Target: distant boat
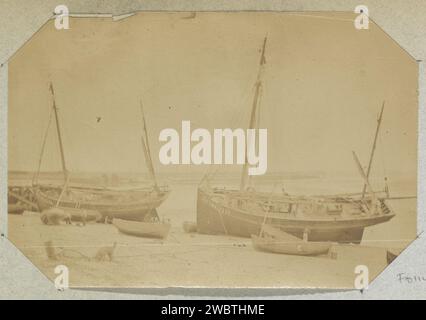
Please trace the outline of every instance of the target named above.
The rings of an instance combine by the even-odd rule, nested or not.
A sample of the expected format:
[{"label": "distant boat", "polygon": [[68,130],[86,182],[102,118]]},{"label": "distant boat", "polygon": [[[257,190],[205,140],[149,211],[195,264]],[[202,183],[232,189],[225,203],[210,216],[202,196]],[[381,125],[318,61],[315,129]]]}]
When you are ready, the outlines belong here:
[{"label": "distant boat", "polygon": [[122,233],[134,236],[143,237],[156,238],[165,239],[170,231],[171,226],[169,223],[157,222],[147,222],[131,221],[119,219],[114,218],[113,221],[114,226]]},{"label": "distant boat", "polygon": [[54,207],[68,208],[98,211],[105,219],[109,219],[118,218],[130,220],[142,221],[146,215],[154,210],[162,204],[168,196],[169,190],[167,186],[161,187],[157,184],[154,171],[150,150],[145,119],[141,104],[143,130],[142,131],[142,147],[147,165],[153,185],[145,187],[134,187],[125,189],[97,187],[96,186],[80,185],[69,183],[69,174],[66,165],[63,142],[62,142],[60,125],[56,103],[52,84],[50,84],[50,89],[52,97],[52,111],[55,117],[64,181],[63,185],[42,184],[38,182],[38,177],[48,131],[46,131],[40,157],[38,170],[33,183],[33,188],[39,209],[41,211]]},{"label": "distant boat", "polygon": [[327,254],[331,247],[332,243],[328,242],[312,242],[300,239],[289,234],[269,226],[264,226],[261,235],[252,235],[251,237],[254,248],[260,251],[283,254],[292,255],[314,256],[317,255]]},{"label": "distant boat", "polygon": [[[380,193],[373,191],[369,182],[369,176],[385,103],[383,103],[377,126],[367,172],[362,167],[355,153],[353,154],[358,170],[364,181],[364,187],[362,192],[357,194],[341,194],[326,196],[300,196],[290,195],[285,192],[275,193],[258,192],[250,186],[247,160],[244,165],[239,189],[229,189],[212,187],[208,178],[204,178],[198,189],[197,202],[197,228],[199,233],[210,234],[222,234],[246,237],[259,234],[264,218],[265,212],[268,212],[267,224],[301,239],[306,232],[310,241],[327,241],[359,244],[363,238],[364,228],[386,222],[392,219],[395,215],[385,202],[389,196],[386,188],[386,197],[380,197]],[[266,62],[265,54],[267,37],[263,42],[250,119],[248,129],[254,129],[258,126],[260,97],[262,92],[262,76]],[[264,242],[256,241],[260,245]]]}]

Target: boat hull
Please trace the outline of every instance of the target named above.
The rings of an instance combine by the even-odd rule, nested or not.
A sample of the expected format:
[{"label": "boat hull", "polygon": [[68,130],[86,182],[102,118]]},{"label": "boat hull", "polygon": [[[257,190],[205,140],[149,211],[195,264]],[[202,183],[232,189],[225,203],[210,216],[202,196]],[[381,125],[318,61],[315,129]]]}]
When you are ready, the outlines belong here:
[{"label": "boat hull", "polygon": [[[309,241],[327,241],[343,243],[350,243],[359,244],[363,236],[364,228],[390,220],[395,215],[390,214],[350,219],[341,219],[337,218],[321,219],[275,218],[268,218],[267,223],[285,232],[302,239],[306,230],[309,230]],[[259,234],[262,223],[264,223],[264,216],[255,214],[224,205],[219,202],[212,201],[210,194],[199,188],[197,202],[197,227],[199,233],[208,234],[224,234],[243,237]]]},{"label": "boat hull", "polygon": [[[157,195],[146,196],[139,200],[140,201],[108,203],[98,203],[90,201],[82,201],[78,202],[64,199],[59,202],[58,206],[65,208],[75,208],[98,211],[104,219],[106,217],[110,219],[117,218],[126,220],[143,221],[146,215],[158,207],[164,202],[168,195],[168,191],[165,191]],[[38,206],[40,211],[46,210],[56,206],[57,198],[48,196],[44,192],[37,190],[35,194]]]},{"label": "boat hull", "polygon": [[114,226],[121,232],[125,234],[139,237],[143,237],[165,239],[170,231],[171,226],[169,223],[149,222],[130,221],[126,220],[118,219],[114,219],[113,222]]},{"label": "boat hull", "polygon": [[272,239],[260,237],[256,235],[251,236],[254,248],[260,251],[282,254],[295,255],[312,256],[326,254],[328,253],[332,243],[320,242],[305,242],[301,240],[297,241],[287,241],[283,239]]}]

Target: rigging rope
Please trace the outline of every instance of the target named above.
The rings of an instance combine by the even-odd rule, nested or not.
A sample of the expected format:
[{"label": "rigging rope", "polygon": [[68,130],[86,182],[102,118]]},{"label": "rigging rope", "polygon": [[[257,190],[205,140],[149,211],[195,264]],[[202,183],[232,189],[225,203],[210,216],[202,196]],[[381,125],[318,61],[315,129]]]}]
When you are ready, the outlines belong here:
[{"label": "rigging rope", "polygon": [[380,156],[382,164],[382,167],[384,179],[384,189],[386,193],[387,197],[389,197],[389,192],[388,181],[386,165],[385,160],[385,156],[386,152],[382,137],[382,133],[380,131],[379,136],[380,152]]},{"label": "rigging rope", "polygon": [[40,174],[41,166],[44,153],[44,151],[51,123],[53,115],[53,109],[50,110],[50,111],[48,123],[45,131],[42,143],[41,150],[38,163],[38,167],[35,175],[32,182],[33,185],[38,183],[38,179]]},{"label": "rigging rope", "polygon": [[[232,113],[232,115],[229,122],[230,128],[242,128],[246,127],[243,124],[247,123],[250,116],[250,109],[246,107],[250,103],[249,98],[251,99],[251,95],[255,87],[256,86],[252,84],[253,82],[251,78],[249,82],[245,87],[244,92],[243,90],[242,95],[238,101],[241,101],[243,106],[243,111],[239,108],[235,108]],[[209,179],[214,179],[221,167],[219,166],[209,166],[209,167],[205,176]]]},{"label": "rigging rope", "polygon": [[379,135],[380,152],[380,156],[382,164],[382,168],[384,177],[387,177],[387,173],[385,159],[385,148],[382,137],[382,132],[380,132]]}]

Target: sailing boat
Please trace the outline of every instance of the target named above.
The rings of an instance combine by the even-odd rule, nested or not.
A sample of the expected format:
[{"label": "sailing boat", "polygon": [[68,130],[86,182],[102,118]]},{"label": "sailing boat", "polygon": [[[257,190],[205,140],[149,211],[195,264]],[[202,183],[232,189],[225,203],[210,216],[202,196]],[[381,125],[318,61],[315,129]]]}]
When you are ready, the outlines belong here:
[{"label": "sailing boat", "polygon": [[[161,188],[154,178],[154,185],[145,187],[114,188],[73,184],[69,183],[69,172],[67,169],[58,113],[58,109],[56,105],[54,92],[52,83],[50,85],[50,90],[52,98],[52,108],[56,122],[56,128],[59,145],[64,183],[63,185],[41,184],[38,182],[41,160],[43,155],[47,134],[47,130],[40,157],[39,166],[33,185],[39,210],[42,211],[53,207],[68,208],[72,211],[79,209],[91,210],[99,212],[105,221],[115,218],[140,221],[144,220],[148,214],[156,214],[156,208],[160,206],[167,197],[169,193],[167,186]],[[143,147],[146,162],[150,173],[151,179],[155,177],[150,150],[146,148],[146,141]],[[144,129],[145,141],[148,140],[146,127],[144,119]]]},{"label": "sailing boat", "polygon": [[[265,192],[253,191],[249,186],[248,165],[247,160],[244,166],[239,190],[234,190],[211,187],[207,179],[203,180],[198,189],[197,202],[197,224],[198,232],[206,234],[223,234],[246,237],[260,234],[262,226],[266,224],[274,228],[285,232],[300,239],[305,239],[309,241],[322,242],[327,241],[345,243],[360,243],[362,239],[364,228],[389,221],[395,215],[390,207],[385,203],[386,197],[380,197],[381,193],[372,190],[368,180],[384,107],[383,105],[379,118],[367,173],[363,169],[357,161],[358,168],[364,180],[364,188],[362,193],[321,196],[294,196],[286,194],[269,194]],[[265,36],[262,49],[248,129],[255,129],[256,121],[262,87],[262,77],[266,63],[265,55],[267,39]],[[265,212],[269,213],[265,221]]]}]

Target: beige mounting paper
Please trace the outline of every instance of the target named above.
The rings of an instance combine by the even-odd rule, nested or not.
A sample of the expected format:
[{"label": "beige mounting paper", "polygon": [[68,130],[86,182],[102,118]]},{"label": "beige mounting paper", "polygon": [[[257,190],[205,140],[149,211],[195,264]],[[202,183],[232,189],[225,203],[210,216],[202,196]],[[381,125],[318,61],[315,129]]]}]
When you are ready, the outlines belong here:
[{"label": "beige mounting paper", "polygon": [[[370,22],[368,31],[355,29],[353,13],[191,12],[170,13],[149,12],[120,19],[85,17],[70,17],[68,30],[56,30],[54,19],[45,24],[9,61],[9,239],[52,280],[56,279],[55,269],[59,264],[68,267],[71,287],[180,287],[279,288],[288,287],[355,288],[358,276],[367,270],[370,282],[416,237],[417,150],[418,65],[416,61],[374,23]],[[267,173],[248,179],[242,165],[162,164],[158,156],[165,142],[158,140],[163,128],[175,129],[183,145],[182,121],[190,121],[192,131],[200,127],[213,134],[215,129],[267,128]]]}]

